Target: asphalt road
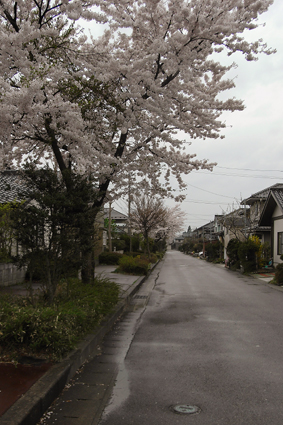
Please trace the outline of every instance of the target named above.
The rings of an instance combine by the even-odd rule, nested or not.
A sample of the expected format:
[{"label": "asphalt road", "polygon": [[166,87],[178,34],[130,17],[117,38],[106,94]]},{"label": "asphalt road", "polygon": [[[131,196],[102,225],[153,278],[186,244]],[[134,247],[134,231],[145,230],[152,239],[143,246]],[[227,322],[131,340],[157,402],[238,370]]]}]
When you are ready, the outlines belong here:
[{"label": "asphalt road", "polygon": [[[159,268],[159,275],[147,306],[139,316],[129,316],[126,328],[122,327],[120,337],[135,320],[135,330],[127,350],[119,360],[118,374],[110,401],[103,414],[99,425],[170,425],[174,424],[215,425],[283,425],[283,293],[271,288],[260,281],[170,250]],[[185,406],[186,413],[175,413],[174,406]],[[108,345],[115,342],[115,334],[109,336]],[[196,405],[197,413],[189,414]]]}]

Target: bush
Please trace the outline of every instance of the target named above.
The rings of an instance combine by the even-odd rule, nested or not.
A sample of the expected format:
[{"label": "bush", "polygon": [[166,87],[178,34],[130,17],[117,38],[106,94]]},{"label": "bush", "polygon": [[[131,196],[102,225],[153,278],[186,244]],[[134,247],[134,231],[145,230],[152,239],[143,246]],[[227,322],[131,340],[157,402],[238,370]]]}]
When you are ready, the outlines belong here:
[{"label": "bush", "polygon": [[114,238],[116,239],[112,239],[112,246],[114,250],[114,248],[118,251],[124,251],[126,246],[126,244],[125,240]]},{"label": "bush", "polygon": [[275,280],[277,285],[282,285],[283,283],[283,264],[281,263],[282,264],[278,264],[275,269]]},{"label": "bush", "polygon": [[151,263],[148,258],[144,257],[136,256],[137,257],[127,256],[123,256],[119,261],[119,271],[132,274],[141,275],[146,275],[148,271],[150,263]]},{"label": "bush", "polygon": [[96,278],[94,284],[86,285],[75,279],[70,280],[69,284],[61,283],[58,289],[58,293],[55,298],[56,306],[46,306],[43,296],[38,299],[36,305],[32,306],[28,298],[20,298],[9,296],[2,296],[0,300],[0,343],[2,351],[5,355],[10,352],[47,356],[54,360],[60,359],[71,350],[84,334],[94,329],[100,322],[105,315],[109,314],[118,301],[119,295],[119,289],[116,284],[104,278]]},{"label": "bush", "polygon": [[208,261],[212,261],[211,262],[218,260],[220,258],[222,250],[222,245],[219,240],[215,242],[206,244],[205,248],[206,256],[208,257]]},{"label": "bush", "polygon": [[128,252],[124,253],[124,255],[134,257],[141,256],[144,254],[140,251],[137,251],[133,252]]},{"label": "bush", "polygon": [[197,244],[196,242],[193,246],[193,251],[198,253],[199,252],[203,251],[203,243],[199,242]]},{"label": "bush", "polygon": [[238,268],[240,268],[240,260],[238,254],[238,250],[241,243],[238,239],[231,239],[228,244],[227,247],[227,254],[229,258],[229,266],[230,268],[235,270]]},{"label": "bush", "polygon": [[146,259],[149,263],[156,263],[158,259],[158,258],[162,258],[162,255],[165,255],[161,253],[152,253],[149,255],[139,252],[133,252],[131,253],[125,253],[124,256],[136,258],[137,257],[142,259]]},{"label": "bush", "polygon": [[[131,245],[132,251],[138,251],[140,243],[140,240],[139,235],[134,234],[134,235],[131,236],[131,244],[130,243],[130,236],[127,234],[122,234],[118,237],[120,237],[120,241],[125,241],[124,252],[129,252],[130,250],[130,245]],[[112,242],[112,246],[114,246],[113,244]]]},{"label": "bush", "polygon": [[263,264],[261,265],[268,265],[270,261],[271,257],[271,246],[269,242],[264,242],[262,245],[262,260]]},{"label": "bush", "polygon": [[238,250],[238,254],[241,264],[243,267],[245,273],[248,273],[256,270],[257,268],[257,255],[256,255],[259,250],[259,246],[258,243],[251,239],[246,240],[248,241],[242,242],[240,244]]},{"label": "bush", "polygon": [[120,259],[122,258],[123,254],[115,252],[102,252],[99,256],[99,262],[100,264],[113,265],[118,265]]}]

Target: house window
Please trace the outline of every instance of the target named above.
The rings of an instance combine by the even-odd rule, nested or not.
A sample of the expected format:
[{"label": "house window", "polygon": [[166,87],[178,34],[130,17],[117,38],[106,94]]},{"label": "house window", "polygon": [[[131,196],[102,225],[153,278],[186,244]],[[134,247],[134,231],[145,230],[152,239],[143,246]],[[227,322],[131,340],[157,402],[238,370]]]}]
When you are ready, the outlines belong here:
[{"label": "house window", "polygon": [[277,253],[279,255],[283,254],[283,232],[278,232],[278,238]]}]

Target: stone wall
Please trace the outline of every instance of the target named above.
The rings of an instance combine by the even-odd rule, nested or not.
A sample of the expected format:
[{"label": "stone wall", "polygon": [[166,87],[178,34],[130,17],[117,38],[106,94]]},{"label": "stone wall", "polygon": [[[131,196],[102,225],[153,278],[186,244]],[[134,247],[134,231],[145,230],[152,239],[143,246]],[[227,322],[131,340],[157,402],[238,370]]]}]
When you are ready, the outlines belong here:
[{"label": "stone wall", "polygon": [[24,281],[26,271],[25,268],[19,269],[14,264],[10,263],[0,263],[0,286],[8,286],[21,283]]}]

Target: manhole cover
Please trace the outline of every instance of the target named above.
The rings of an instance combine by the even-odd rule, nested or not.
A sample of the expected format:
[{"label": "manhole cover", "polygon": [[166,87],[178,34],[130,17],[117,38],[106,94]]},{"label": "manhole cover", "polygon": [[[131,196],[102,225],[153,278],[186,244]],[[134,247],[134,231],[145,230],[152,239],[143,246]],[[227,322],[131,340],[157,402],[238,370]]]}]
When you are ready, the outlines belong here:
[{"label": "manhole cover", "polygon": [[134,299],[146,299],[147,297],[147,295],[136,295],[135,294]]},{"label": "manhole cover", "polygon": [[189,405],[185,404],[186,405],[179,405],[173,406],[173,410],[175,413],[182,414],[195,414],[200,412],[200,408],[197,406],[193,405]]}]

